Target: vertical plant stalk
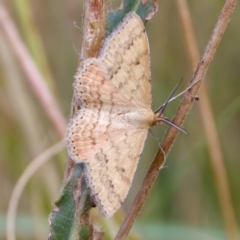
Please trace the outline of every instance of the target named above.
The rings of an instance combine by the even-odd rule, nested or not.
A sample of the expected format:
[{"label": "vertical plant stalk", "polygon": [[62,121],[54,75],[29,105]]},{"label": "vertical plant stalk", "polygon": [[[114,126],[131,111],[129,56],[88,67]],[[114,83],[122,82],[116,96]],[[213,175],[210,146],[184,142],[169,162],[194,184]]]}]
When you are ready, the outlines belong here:
[{"label": "vertical plant stalk", "polygon": [[[226,0],[225,4],[218,19],[217,23],[213,31],[209,41],[201,58],[190,82],[190,86],[194,83],[196,83],[186,92],[174,117],[173,123],[179,126],[181,126],[195,99],[195,97],[199,90],[201,83],[205,76],[209,66],[212,60],[216,50],[219,44],[235,7],[237,0]],[[119,240],[126,239],[129,232],[135,220],[143,205],[150,190],[160,171],[164,164],[166,156],[167,156],[177,136],[178,132],[176,128],[170,127],[167,132],[162,144],[162,148],[157,153],[133,202],[129,212],[126,217],[115,239]]]},{"label": "vertical plant stalk", "polygon": [[27,0],[15,0],[14,3],[15,11],[17,15],[18,26],[21,28],[21,32],[31,55],[35,61],[40,71],[43,75],[46,82],[51,91],[55,93],[56,89],[55,88],[56,86],[51,72],[49,66],[46,54],[41,37],[38,30],[38,26],[36,24],[34,17],[34,10],[31,6],[31,2]]},{"label": "vertical plant stalk", "polygon": [[[208,96],[205,82],[203,82],[200,92],[201,96],[201,101],[199,102],[201,117],[202,115],[203,124],[208,144],[208,149],[211,157],[210,158],[212,168],[215,178],[214,178],[221,207],[225,224],[226,232],[227,230],[228,239],[234,240],[237,239],[237,223],[232,204],[231,198],[226,171],[224,165],[223,158],[217,132],[216,126],[214,122],[213,114],[211,109],[210,102]],[[188,55],[191,63],[191,67],[193,71],[199,60],[199,54],[191,20],[187,4],[185,0],[177,0],[178,9],[181,22],[184,34],[185,41]]]},{"label": "vertical plant stalk", "polygon": [[[62,235],[62,229],[64,229],[64,234],[72,239],[103,239],[103,233],[98,231],[89,218],[90,209],[94,206],[86,181],[84,171],[84,163],[77,163],[67,156],[67,162],[66,162],[62,192],[60,197],[56,204],[55,208],[50,215],[49,220],[50,223],[49,240],[59,239],[59,234]],[[86,58],[97,57],[100,48],[105,35],[106,7],[106,0],[85,0],[83,4],[83,14],[84,12],[82,31],[82,47],[79,61],[78,68],[82,68],[82,63]],[[81,108],[74,94],[71,109],[71,118],[75,117],[77,110]],[[63,214],[69,218],[70,224],[66,224],[62,219]]]},{"label": "vertical plant stalk", "polygon": [[[105,36],[106,12],[106,0],[85,0],[83,3],[82,38],[82,46],[78,66],[78,68],[81,68],[83,60],[88,58],[97,56],[103,40]],[[64,183],[68,182],[68,177],[75,163],[68,155],[67,159],[67,163],[65,169],[64,179]],[[71,118],[74,117],[76,112],[79,107],[74,95],[73,95],[71,110]]]},{"label": "vertical plant stalk", "polygon": [[[66,239],[103,239],[103,233],[99,231],[93,224],[89,218],[90,209],[95,206],[92,200],[86,180],[84,172],[84,165],[85,164],[73,161],[68,155],[65,170],[62,190],[59,198],[55,203],[56,207],[51,213],[49,218],[50,228],[48,238],[50,240],[57,240],[64,233]],[[79,61],[78,68],[82,68],[82,63],[86,58],[97,57],[100,48],[105,35],[106,5],[106,0],[85,0],[83,3],[83,21],[82,30],[82,47]],[[71,108],[71,114],[70,118],[73,118],[81,107],[73,94],[73,98]],[[68,218],[68,223],[65,222],[64,218]]]},{"label": "vertical plant stalk", "polygon": [[16,28],[14,24],[9,16],[7,11],[2,3],[0,3],[0,26],[4,33],[9,44],[23,71],[26,76],[26,79],[32,91],[39,101],[47,116],[50,120],[59,136],[62,138],[65,136],[65,132],[66,122],[55,99],[52,94],[49,90],[46,84],[44,79],[38,69],[31,57],[26,47],[23,43]]}]

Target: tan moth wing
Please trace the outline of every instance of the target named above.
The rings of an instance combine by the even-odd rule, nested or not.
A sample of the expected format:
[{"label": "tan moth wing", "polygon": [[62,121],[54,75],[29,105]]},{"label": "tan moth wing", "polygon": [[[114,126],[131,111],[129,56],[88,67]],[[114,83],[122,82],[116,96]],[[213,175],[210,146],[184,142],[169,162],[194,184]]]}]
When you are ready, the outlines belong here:
[{"label": "tan moth wing", "polygon": [[124,94],[133,99],[131,100],[140,107],[147,107],[151,108],[151,87],[150,56],[148,40],[143,23],[139,16],[135,12],[130,12],[107,39],[100,54],[100,58],[105,65],[108,71],[108,73],[115,85],[119,87]]},{"label": "tan moth wing", "polygon": [[[144,27],[139,17],[134,13],[129,13],[116,29],[107,39],[102,50],[99,58],[88,59],[84,62],[83,67],[76,75],[74,86],[75,95],[81,107],[70,123],[67,130],[67,142],[68,152],[71,158],[77,162],[85,162],[86,166],[86,176],[91,192],[96,204],[103,216],[108,217],[118,210],[126,196],[129,190],[140,155],[154,114],[151,109],[151,94],[149,60],[149,50],[147,38]],[[141,124],[136,116],[141,116],[142,112],[146,113],[146,121],[141,119]]]},{"label": "tan moth wing", "polygon": [[86,163],[87,176],[87,180],[96,204],[104,217],[110,217],[121,205],[127,194],[131,185],[132,180],[137,164],[140,155],[147,135],[148,129],[136,128],[134,126],[128,125],[122,120],[123,115],[119,117],[120,113],[112,114],[102,111],[82,110],[81,114],[74,118],[68,129],[68,141],[71,141],[71,146],[69,149],[70,155],[76,162],[83,161]]}]

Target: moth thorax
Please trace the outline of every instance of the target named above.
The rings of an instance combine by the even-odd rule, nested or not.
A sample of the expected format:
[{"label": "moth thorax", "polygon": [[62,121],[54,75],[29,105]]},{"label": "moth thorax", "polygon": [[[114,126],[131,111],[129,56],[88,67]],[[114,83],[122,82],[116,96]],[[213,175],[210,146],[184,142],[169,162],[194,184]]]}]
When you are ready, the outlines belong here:
[{"label": "moth thorax", "polygon": [[153,125],[154,118],[154,114],[151,109],[139,109],[139,110],[132,112],[127,113],[125,114],[125,118],[128,123],[141,128],[148,128]]}]

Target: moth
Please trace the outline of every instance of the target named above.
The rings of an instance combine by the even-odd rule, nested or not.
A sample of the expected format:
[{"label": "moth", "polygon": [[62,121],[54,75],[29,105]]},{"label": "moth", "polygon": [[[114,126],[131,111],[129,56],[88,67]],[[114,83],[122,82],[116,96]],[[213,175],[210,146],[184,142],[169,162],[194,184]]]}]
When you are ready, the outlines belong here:
[{"label": "moth", "polygon": [[92,197],[100,212],[105,217],[111,217],[120,207],[130,189],[137,165],[147,137],[150,127],[161,124],[163,120],[161,112],[152,112],[150,58],[150,53],[147,35],[142,21],[136,13],[130,12],[116,28],[105,41],[98,57],[87,59],[83,62],[83,67],[76,72],[74,84],[74,93],[77,101],[80,105],[80,108],[68,125],[66,137],[68,154],[74,161],[85,163],[85,173],[87,181]]}]

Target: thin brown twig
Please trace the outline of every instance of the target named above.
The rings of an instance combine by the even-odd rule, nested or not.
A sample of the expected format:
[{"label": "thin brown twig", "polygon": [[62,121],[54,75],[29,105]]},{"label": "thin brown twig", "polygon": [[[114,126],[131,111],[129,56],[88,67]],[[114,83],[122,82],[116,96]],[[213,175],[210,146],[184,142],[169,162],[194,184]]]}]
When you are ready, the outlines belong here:
[{"label": "thin brown twig", "polygon": [[[163,166],[165,160],[165,156],[167,156],[177,136],[178,132],[174,127],[170,127],[163,141],[162,146],[163,151],[159,150],[156,155],[135,198],[133,202],[129,212],[126,217],[115,239],[119,240],[126,239],[129,232],[137,216],[141,209],[150,190],[160,171]],[[199,79],[203,80],[217,48],[228,23],[235,7],[237,0],[226,0],[225,4],[222,10],[212,34],[203,54],[190,82],[190,85]],[[198,81],[195,85],[184,94],[183,100],[181,102],[173,121],[174,124],[181,126],[194,101],[196,95],[199,90],[202,81]]]},{"label": "thin brown twig", "polygon": [[[199,102],[200,110],[203,122],[204,129],[208,144],[208,148],[210,155],[210,159],[212,166],[213,172],[215,176],[214,180],[216,185],[225,223],[228,239],[234,240],[237,239],[237,223],[232,204],[230,192],[228,184],[227,174],[224,165],[223,158],[216,128],[213,115],[211,108],[210,103],[208,96],[205,82],[203,82],[200,92],[201,94],[201,101]],[[178,9],[181,22],[183,29],[186,46],[188,54],[190,59],[191,67],[193,71],[199,60],[199,54],[195,37],[187,4],[185,0],[177,0]]]},{"label": "thin brown twig", "polygon": [[49,90],[46,84],[44,79],[38,69],[31,57],[26,47],[21,39],[19,34],[17,30],[6,9],[2,3],[0,3],[0,25],[5,35],[10,47],[15,55],[22,69],[26,76],[26,79],[31,88],[33,92],[36,96],[43,108],[54,127],[59,136],[62,138],[65,136],[65,131],[66,123],[65,119],[60,110],[57,104],[55,99]]}]

